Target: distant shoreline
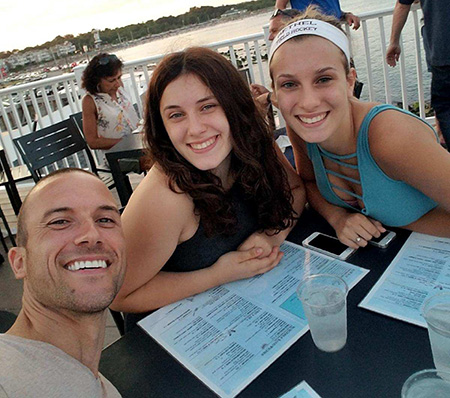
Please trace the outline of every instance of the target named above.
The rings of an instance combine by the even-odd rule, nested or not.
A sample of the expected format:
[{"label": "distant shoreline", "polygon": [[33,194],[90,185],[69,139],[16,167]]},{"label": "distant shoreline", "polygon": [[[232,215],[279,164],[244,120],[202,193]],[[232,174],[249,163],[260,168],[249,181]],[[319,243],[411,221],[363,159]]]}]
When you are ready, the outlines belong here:
[{"label": "distant shoreline", "polygon": [[[61,58],[55,61],[54,60],[38,65],[33,65],[14,73],[18,75],[36,72],[42,72],[44,68],[50,68],[48,67],[70,65],[75,62],[79,64],[83,61],[87,61],[100,52],[106,52],[113,53],[117,51],[123,50],[181,34],[191,32],[202,28],[225,23],[236,20],[242,20],[246,18],[270,12],[272,7],[262,9],[234,15],[224,18],[218,18],[203,23],[195,24],[161,33],[156,35],[146,36],[142,38],[120,44],[110,45],[105,45],[101,47],[82,54],[75,54]],[[66,73],[70,73],[70,68],[63,68],[56,71],[46,72],[46,77],[53,77]],[[0,82],[0,88],[8,87],[12,85],[26,83],[26,81],[22,81],[18,79],[5,84]]]},{"label": "distant shoreline", "polygon": [[155,41],[178,35],[182,33],[186,33],[194,31],[198,29],[208,27],[213,25],[213,24],[217,25],[225,23],[236,20],[241,20],[249,17],[258,15],[270,12],[272,10],[272,6],[267,8],[243,13],[224,18],[216,19],[205,22],[199,24],[189,25],[188,26],[166,32],[161,33],[157,35],[148,36],[143,38],[132,41],[129,41],[125,44],[120,45],[120,44],[102,47],[102,50],[106,50],[108,52],[113,49],[115,50],[119,50],[131,48],[142,44],[146,44]]}]

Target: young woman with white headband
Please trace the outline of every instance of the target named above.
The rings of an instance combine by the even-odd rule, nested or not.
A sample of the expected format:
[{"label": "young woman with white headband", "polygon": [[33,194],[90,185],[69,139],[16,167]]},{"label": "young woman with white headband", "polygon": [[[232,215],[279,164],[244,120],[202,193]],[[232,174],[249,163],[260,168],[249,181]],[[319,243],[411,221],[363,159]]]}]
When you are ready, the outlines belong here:
[{"label": "young woman with white headband", "polygon": [[298,170],[306,184],[309,203],[333,226],[339,239],[345,244],[354,248],[367,245],[367,241],[385,231],[383,225],[398,227],[438,236],[450,236],[450,154],[439,145],[435,132],[426,122],[410,113],[390,105],[359,101],[353,95],[355,72],[349,65],[349,40],[334,18],[322,15],[312,6],[302,15],[279,32],[272,45],[269,61],[273,87],[273,97],[292,131],[290,135]]}]

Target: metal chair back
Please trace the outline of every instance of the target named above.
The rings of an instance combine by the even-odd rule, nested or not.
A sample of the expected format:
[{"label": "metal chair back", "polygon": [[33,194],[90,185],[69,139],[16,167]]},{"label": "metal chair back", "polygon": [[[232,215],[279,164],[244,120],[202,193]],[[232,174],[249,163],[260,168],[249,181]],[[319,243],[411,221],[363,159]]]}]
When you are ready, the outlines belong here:
[{"label": "metal chair back", "polygon": [[[28,168],[34,180],[37,181],[41,178],[48,172],[46,168],[52,168],[56,169],[70,167],[87,167],[93,172],[97,174],[97,169],[94,160],[87,144],[75,125],[69,118],[65,120],[27,135],[14,139],[14,143]],[[83,154],[84,158],[85,164],[80,164],[80,158],[73,158],[77,154]]]},{"label": "metal chair back", "polygon": [[82,112],[81,111],[70,115],[70,118],[79,130],[81,133],[85,133],[83,131]]}]

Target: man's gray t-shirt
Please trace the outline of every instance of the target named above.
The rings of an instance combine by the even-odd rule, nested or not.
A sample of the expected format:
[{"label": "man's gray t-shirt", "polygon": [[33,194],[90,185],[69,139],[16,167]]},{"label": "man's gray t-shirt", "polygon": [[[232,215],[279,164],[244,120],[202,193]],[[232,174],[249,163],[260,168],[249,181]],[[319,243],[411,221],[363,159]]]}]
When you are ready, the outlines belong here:
[{"label": "man's gray t-shirt", "polygon": [[95,377],[91,370],[77,360],[56,347],[47,343],[4,334],[0,334],[0,385],[6,393],[9,398],[68,398],[120,398],[121,396],[115,387],[105,378],[99,374],[99,378]]}]

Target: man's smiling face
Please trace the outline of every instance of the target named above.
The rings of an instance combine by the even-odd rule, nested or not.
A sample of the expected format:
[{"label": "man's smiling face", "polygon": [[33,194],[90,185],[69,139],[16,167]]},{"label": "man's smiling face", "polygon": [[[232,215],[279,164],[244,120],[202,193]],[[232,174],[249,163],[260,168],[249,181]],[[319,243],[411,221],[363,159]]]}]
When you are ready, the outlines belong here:
[{"label": "man's smiling face", "polygon": [[48,307],[82,313],[92,313],[104,310],[114,298],[122,283],[125,270],[125,258],[124,241],[119,213],[111,193],[97,177],[81,172],[71,172],[53,177],[44,182],[31,193],[25,204],[24,222],[27,238],[24,247],[15,248],[10,250],[10,260],[17,277],[24,279],[24,299],[30,299]]}]

